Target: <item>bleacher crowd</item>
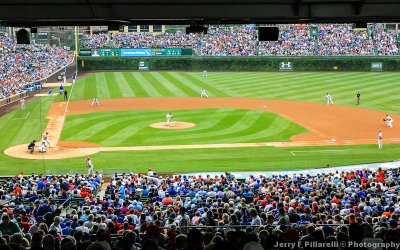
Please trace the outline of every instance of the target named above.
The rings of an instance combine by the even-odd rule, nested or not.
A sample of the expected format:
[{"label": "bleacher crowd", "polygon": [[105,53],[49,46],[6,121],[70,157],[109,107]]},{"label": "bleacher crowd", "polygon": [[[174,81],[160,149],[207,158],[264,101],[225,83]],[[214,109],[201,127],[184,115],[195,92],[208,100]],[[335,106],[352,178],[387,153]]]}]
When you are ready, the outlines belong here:
[{"label": "bleacher crowd", "polygon": [[178,47],[183,48],[192,47],[194,55],[202,56],[284,56],[301,55],[305,56],[316,55],[322,56],[331,55],[350,55],[354,56],[373,55],[399,55],[398,48],[398,33],[385,31],[381,25],[369,26],[368,30],[354,30],[351,24],[293,24],[291,25],[279,25],[280,33],[278,41],[274,42],[258,42],[257,27],[250,25],[239,25],[227,27],[215,25],[209,27],[208,34],[160,33],[120,33],[85,35],[82,44],[83,48],[163,48]]},{"label": "bleacher crowd", "polygon": [[34,43],[29,45],[19,45],[14,38],[5,36],[0,38],[0,99],[21,93],[26,87],[27,83],[33,83],[48,76],[72,62],[74,57],[73,52],[62,48],[52,47],[49,45],[38,44]]},{"label": "bleacher crowd", "polygon": [[[400,207],[400,169],[370,171],[365,169],[348,172],[334,172],[315,176],[303,175],[262,177],[251,176],[240,182],[228,173],[218,176],[176,176],[172,178],[162,178],[149,169],[147,175],[135,173],[112,176],[103,198],[95,194],[102,181],[100,174],[90,177],[76,174],[72,176],[25,176],[21,174],[2,183],[0,191],[1,202],[0,249],[189,249],[287,249],[289,243],[295,243],[295,248],[301,247],[318,249],[326,243],[338,249],[351,242],[367,246],[376,246],[380,249],[397,249],[400,245]],[[55,199],[69,199],[70,196],[81,200],[69,210],[55,204]]]}]

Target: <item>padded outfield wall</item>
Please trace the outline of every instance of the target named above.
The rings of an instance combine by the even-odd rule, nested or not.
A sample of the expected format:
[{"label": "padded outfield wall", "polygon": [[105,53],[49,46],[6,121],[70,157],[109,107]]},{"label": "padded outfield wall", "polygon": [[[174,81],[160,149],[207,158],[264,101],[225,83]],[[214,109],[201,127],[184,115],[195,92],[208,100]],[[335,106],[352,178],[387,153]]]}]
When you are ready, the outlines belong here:
[{"label": "padded outfield wall", "polygon": [[[286,71],[290,70],[295,71],[369,71],[373,70],[382,71],[400,71],[400,56],[380,57],[368,57],[364,56],[352,57],[277,57],[96,57],[84,56],[78,58],[79,70],[138,70],[140,62],[145,63],[149,70],[186,70],[201,71],[205,69],[209,71],[279,71],[281,70]],[[285,68],[285,66],[290,62],[290,68]]]}]

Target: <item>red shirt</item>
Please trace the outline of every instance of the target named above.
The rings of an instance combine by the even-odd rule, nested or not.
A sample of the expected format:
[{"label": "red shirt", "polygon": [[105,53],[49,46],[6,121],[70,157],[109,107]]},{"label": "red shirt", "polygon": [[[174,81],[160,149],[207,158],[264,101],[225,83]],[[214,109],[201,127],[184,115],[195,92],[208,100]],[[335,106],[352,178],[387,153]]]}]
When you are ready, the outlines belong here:
[{"label": "red shirt", "polygon": [[173,204],[173,200],[169,197],[167,197],[163,199],[162,202],[163,205],[172,205]]}]

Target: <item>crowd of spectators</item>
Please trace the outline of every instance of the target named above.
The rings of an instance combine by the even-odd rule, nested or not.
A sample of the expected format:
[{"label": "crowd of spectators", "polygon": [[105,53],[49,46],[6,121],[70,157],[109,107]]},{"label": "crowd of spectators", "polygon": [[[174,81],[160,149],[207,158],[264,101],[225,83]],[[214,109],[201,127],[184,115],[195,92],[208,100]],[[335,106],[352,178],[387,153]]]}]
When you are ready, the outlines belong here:
[{"label": "crowd of spectators", "polygon": [[33,43],[29,45],[23,45],[17,44],[16,40],[12,37],[2,36],[4,37],[0,37],[0,99],[23,92],[27,83],[33,83],[48,76],[72,62],[74,57],[73,52],[62,48],[54,47],[47,45]]},{"label": "crowd of spectators", "polygon": [[193,48],[194,55],[201,56],[289,56],[297,55],[304,56],[317,55],[321,56],[332,55],[350,55],[354,56],[373,55],[398,55],[398,34],[394,32],[386,32],[381,25],[375,25],[375,32],[371,33],[364,30],[354,30],[352,24],[320,24],[316,25],[300,24],[293,24],[289,25],[278,25],[280,32],[278,41],[258,42],[258,31],[254,25],[215,26],[209,26],[208,34],[160,33],[113,33],[107,34],[85,35],[82,44],[84,48],[166,48],[177,47],[184,48],[188,47]]},{"label": "crowd of spectators", "polygon": [[376,23],[375,27],[375,31],[377,52],[378,55],[399,55],[398,43],[400,42],[399,38],[400,36],[393,31],[389,32],[384,30],[383,26]]},{"label": "crowd of spectators", "polygon": [[[101,177],[67,176],[33,176],[27,177],[20,175],[8,180],[0,190],[2,197],[0,231],[4,237],[0,239],[1,249],[29,247],[33,249],[270,249],[280,249],[279,244],[300,242],[298,246],[318,246],[313,244],[331,243],[334,248],[339,248],[341,242],[376,243],[400,243],[400,195],[400,169],[370,171],[363,169],[350,172],[335,172],[313,176],[302,174],[290,176],[255,177],[251,176],[242,181],[237,181],[233,175],[227,173],[219,176],[176,176],[172,178],[164,178],[157,176],[150,170],[147,176],[132,173],[113,176],[108,184],[103,197],[89,195],[101,182]],[[64,198],[75,195],[83,198],[78,205],[67,211],[52,202],[54,198]],[[30,201],[28,193],[21,186],[37,193],[37,198]],[[28,200],[30,205],[26,205],[18,199],[22,194],[22,200]]]}]

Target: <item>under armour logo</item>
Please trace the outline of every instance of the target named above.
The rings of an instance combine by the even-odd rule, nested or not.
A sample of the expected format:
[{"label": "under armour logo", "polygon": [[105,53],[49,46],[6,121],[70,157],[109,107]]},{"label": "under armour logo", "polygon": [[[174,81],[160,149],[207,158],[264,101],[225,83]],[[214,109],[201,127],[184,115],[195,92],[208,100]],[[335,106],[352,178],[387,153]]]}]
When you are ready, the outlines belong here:
[{"label": "under armour logo", "polygon": [[288,62],[284,63],[286,62],[281,62],[281,67],[283,68],[287,67],[290,68],[291,66],[291,62]]}]

